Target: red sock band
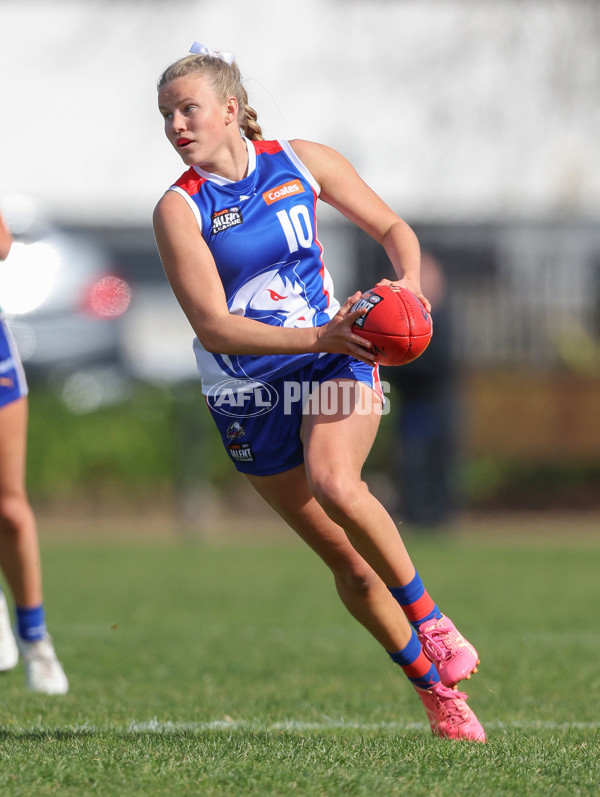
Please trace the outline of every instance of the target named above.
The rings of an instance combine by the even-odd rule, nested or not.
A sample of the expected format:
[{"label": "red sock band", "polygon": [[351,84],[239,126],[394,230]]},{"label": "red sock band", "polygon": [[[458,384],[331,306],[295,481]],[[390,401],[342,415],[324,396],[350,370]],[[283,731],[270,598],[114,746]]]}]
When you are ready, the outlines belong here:
[{"label": "red sock band", "polygon": [[411,603],[406,605],[402,603],[402,607],[409,622],[415,622],[431,614],[435,610],[436,605],[427,592],[425,591],[418,599]]}]

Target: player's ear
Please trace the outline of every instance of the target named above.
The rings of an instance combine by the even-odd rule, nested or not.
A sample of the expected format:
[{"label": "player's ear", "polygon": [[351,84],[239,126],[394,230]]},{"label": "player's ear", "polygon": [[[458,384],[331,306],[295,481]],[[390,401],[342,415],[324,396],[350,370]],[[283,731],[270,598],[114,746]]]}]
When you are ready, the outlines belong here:
[{"label": "player's ear", "polygon": [[238,102],[235,96],[231,96],[226,100],[224,107],[224,119],[226,126],[237,120],[239,107]]}]

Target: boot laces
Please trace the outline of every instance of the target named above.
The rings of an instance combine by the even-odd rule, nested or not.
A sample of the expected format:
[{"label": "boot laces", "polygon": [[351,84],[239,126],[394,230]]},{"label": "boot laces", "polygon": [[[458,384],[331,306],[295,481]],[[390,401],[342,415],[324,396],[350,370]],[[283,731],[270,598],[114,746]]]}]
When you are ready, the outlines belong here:
[{"label": "boot laces", "polygon": [[448,639],[453,629],[445,628],[438,628],[434,627],[425,632],[419,632],[420,637],[423,649],[430,654],[435,659],[441,661],[445,661],[452,657],[453,651]]},{"label": "boot laces", "polygon": [[440,699],[440,703],[442,703],[449,722],[455,725],[458,725],[470,719],[470,711],[466,703],[467,695],[456,690],[440,685],[436,691]]}]

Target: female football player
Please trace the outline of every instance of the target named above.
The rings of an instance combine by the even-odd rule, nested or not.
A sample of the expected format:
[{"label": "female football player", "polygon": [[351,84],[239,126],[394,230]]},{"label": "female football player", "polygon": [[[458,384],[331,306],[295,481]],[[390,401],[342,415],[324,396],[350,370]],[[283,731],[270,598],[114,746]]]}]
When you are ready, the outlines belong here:
[{"label": "female football player", "polygon": [[[31,690],[47,694],[65,694],[68,690],[68,682],[46,629],[43,601],[40,556],[35,518],[28,500],[25,487],[26,442],[28,409],[27,402],[27,387],[22,366],[9,330],[0,313],[0,563],[16,604],[16,642],[12,629],[5,595],[0,590],[0,671],[6,671],[16,667],[20,653],[24,660],[27,685]],[[12,243],[12,237],[0,215],[0,261],[8,256]]]},{"label": "female football player", "polygon": [[250,107],[234,57],[194,43],[190,54],[167,68],[158,83],[158,102],[167,138],[189,168],[159,201],[154,214],[155,235],[163,266],[175,294],[195,333],[194,347],[206,400],[230,458],[255,489],[330,567],[342,602],[404,670],[425,705],[434,735],[484,741],[484,731],[461,693],[450,688],[477,669],[478,655],[428,595],[389,514],[362,481],[361,471],[378,429],[383,397],[376,362],[369,343],[353,333],[352,324],[364,311],[350,309],[359,292],[338,305],[316,235],[316,198],[330,204],[382,244],[398,275],[396,283],[411,290],[430,308],[419,286],[420,252],[415,233],[359,177],[350,164],[332,148],[302,140],[264,140],[255,111]]}]

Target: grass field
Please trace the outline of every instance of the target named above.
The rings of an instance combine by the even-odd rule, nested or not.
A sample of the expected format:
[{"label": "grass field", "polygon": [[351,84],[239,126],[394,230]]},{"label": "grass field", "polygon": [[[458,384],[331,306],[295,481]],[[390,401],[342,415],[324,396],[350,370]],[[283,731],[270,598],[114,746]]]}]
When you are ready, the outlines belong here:
[{"label": "grass field", "polygon": [[468,684],[470,703],[488,731],[488,745],[449,742],[432,737],[420,703],[400,671],[342,608],[325,567],[284,529],[274,538],[197,541],[129,536],[127,527],[71,539],[42,534],[47,610],[55,642],[71,681],[71,693],[58,699],[27,693],[21,667],[1,677],[2,711],[0,726],[0,795],[289,795],[591,795],[600,792],[600,535],[519,535],[514,523],[510,534],[458,534],[434,540],[408,538],[409,547],[432,595],[480,650],[480,671]]}]

